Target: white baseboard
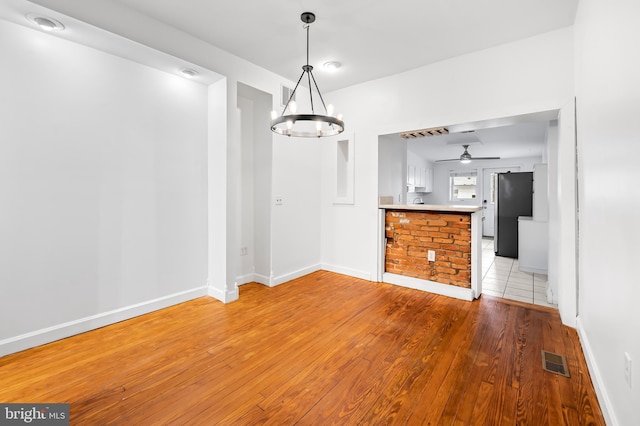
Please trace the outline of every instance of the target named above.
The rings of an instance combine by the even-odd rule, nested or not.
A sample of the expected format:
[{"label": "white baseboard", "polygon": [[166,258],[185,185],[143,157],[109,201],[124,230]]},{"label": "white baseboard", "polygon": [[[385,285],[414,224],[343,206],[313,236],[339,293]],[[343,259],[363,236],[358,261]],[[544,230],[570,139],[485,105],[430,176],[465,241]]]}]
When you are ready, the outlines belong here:
[{"label": "white baseboard", "polygon": [[597,397],[601,409],[607,425],[618,426],[619,424],[615,416],[614,410],[599,370],[589,341],[579,316],[577,318],[577,330],[582,348]]},{"label": "white baseboard", "polygon": [[6,355],[48,343],[115,323],[145,314],[193,299],[207,295],[207,287],[201,287],[165,296],[151,300],[86,317],[5,339],[0,340],[0,356]]},{"label": "white baseboard", "polygon": [[322,269],[320,264],[312,265],[277,277],[273,277],[270,281],[269,286],[273,287],[303,276]]},{"label": "white baseboard", "polygon": [[366,272],[334,265],[326,264],[322,264],[320,268],[324,270],[354,277],[369,281],[372,281],[371,277],[371,273]]},{"label": "white baseboard", "polygon": [[468,301],[474,300],[474,294],[473,290],[469,288],[465,288],[439,283],[433,281],[416,278],[385,272],[383,275],[383,282],[398,285],[404,287],[416,289],[428,292],[455,298]]},{"label": "white baseboard", "polygon": [[229,303],[238,300],[239,294],[238,284],[234,282],[233,288],[224,291],[218,288],[214,287],[210,285],[207,288],[207,294],[212,297],[224,303]]},{"label": "white baseboard", "polygon": [[240,276],[236,277],[236,282],[238,286],[246,284],[255,281],[255,274],[247,274]]}]

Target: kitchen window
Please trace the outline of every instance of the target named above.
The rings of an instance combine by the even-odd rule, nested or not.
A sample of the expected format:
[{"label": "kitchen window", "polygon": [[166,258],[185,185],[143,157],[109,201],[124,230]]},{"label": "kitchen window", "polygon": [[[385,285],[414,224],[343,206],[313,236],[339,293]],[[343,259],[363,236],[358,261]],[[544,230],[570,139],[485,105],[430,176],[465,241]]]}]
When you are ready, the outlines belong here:
[{"label": "kitchen window", "polygon": [[477,198],[477,170],[466,170],[464,171],[450,171],[450,201],[462,201],[473,200]]}]

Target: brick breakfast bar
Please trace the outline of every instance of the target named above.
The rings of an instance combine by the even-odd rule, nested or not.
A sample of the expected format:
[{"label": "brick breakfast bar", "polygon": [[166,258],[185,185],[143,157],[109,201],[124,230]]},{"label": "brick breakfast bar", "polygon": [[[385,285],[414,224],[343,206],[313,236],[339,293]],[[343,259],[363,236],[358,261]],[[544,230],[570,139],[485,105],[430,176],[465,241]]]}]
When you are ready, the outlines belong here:
[{"label": "brick breakfast bar", "polygon": [[[383,228],[383,281],[407,287],[414,288],[467,300],[473,300],[481,294],[481,220],[482,208],[474,206],[412,205],[380,205]],[[429,262],[428,257],[429,250],[435,253],[435,260]]]}]

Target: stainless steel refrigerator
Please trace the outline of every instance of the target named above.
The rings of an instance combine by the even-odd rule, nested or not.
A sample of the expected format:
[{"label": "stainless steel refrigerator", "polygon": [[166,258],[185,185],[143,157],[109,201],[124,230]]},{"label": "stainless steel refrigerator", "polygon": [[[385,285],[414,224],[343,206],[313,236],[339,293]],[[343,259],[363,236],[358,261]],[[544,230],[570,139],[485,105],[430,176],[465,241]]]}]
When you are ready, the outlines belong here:
[{"label": "stainless steel refrigerator", "polygon": [[494,250],[496,255],[514,258],[518,258],[518,216],[532,216],[533,180],[533,172],[519,172],[517,173],[500,173],[497,175],[496,188],[495,223],[494,244]]}]

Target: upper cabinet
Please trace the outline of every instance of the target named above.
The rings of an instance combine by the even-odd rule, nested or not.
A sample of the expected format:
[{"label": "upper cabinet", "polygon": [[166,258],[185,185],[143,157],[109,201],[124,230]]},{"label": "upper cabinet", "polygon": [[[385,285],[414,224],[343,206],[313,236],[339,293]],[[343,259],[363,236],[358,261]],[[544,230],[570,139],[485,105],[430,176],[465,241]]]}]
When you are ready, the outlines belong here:
[{"label": "upper cabinet", "polygon": [[433,168],[430,166],[421,166],[410,164],[407,165],[407,186],[409,192],[414,192],[427,193],[433,191]]}]

